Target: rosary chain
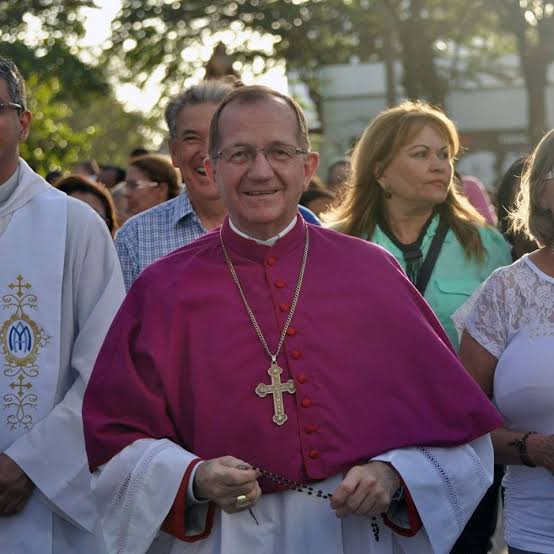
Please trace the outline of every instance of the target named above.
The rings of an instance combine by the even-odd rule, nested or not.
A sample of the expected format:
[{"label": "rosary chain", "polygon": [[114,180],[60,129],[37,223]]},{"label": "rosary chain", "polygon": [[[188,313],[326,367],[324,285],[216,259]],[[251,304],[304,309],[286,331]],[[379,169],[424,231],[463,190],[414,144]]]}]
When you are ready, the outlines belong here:
[{"label": "rosary chain", "polygon": [[258,337],[268,355],[271,359],[273,363],[276,363],[277,357],[283,345],[287,331],[294,315],[300,294],[306,266],[309,247],[309,233],[308,226],[305,226],[305,242],[303,256],[295,291],[287,320],[282,330],[279,342],[275,354],[271,353],[257,321],[252,310],[249,305],[228,252],[223,241],[222,233],[220,228],[220,240],[225,258],[233,279],[238,289],[250,319]]},{"label": "rosary chain", "polygon": [[289,489],[305,493],[309,495],[313,495],[323,499],[332,499],[332,493],[326,493],[322,490],[316,490],[311,486],[290,480],[280,475],[278,475],[258,467],[252,467],[252,469],[259,471],[263,477]]}]

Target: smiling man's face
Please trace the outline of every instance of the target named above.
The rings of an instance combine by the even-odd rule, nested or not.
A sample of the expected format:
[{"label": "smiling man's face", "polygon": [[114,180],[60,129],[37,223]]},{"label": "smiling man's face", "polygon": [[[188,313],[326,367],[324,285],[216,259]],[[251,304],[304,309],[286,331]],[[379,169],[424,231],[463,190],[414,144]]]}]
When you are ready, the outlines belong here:
[{"label": "smiling man's face", "polygon": [[193,206],[196,210],[205,202],[210,202],[219,198],[217,191],[210,183],[205,174],[203,162],[207,154],[207,145],[210,125],[212,117],[217,108],[217,103],[204,103],[199,105],[187,106],[181,109],[177,117],[176,136],[170,139],[169,144],[173,165],[180,169],[183,181],[186,186],[188,194]]},{"label": "smiling man's face", "polygon": [[[219,189],[231,220],[240,230],[253,237],[265,240],[274,236],[284,229],[292,220],[297,212],[300,195],[306,190],[318,164],[318,155],[314,152],[299,153],[301,149],[298,134],[298,126],[293,109],[281,98],[270,96],[255,102],[243,104],[236,100],[226,105],[220,115],[219,128],[221,139],[221,152],[238,147],[255,149],[255,159],[250,163],[236,163],[222,155],[215,159],[207,159],[206,164],[210,177]],[[280,147],[299,151],[288,157],[268,157],[259,150],[269,150]]]}]

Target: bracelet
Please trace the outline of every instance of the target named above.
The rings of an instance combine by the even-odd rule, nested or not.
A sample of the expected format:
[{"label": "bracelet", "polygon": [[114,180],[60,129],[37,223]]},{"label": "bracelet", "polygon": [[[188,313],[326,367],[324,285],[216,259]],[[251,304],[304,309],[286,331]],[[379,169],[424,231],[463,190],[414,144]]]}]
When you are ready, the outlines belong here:
[{"label": "bracelet", "polygon": [[527,440],[530,435],[536,434],[536,432],[530,431],[524,434],[520,439],[515,439],[507,444],[510,446],[515,446],[518,450],[520,459],[523,464],[528,467],[536,467],[529,457],[527,449]]}]

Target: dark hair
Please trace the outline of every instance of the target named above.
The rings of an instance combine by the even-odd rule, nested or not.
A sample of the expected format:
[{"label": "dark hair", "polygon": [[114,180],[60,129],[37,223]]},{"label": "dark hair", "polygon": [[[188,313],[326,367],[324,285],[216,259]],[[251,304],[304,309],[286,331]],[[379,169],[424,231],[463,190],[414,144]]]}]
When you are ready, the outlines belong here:
[{"label": "dark hair", "polygon": [[132,149],[129,155],[132,159],[133,158],[149,154],[149,151],[143,147],[139,147]]},{"label": "dark hair", "polygon": [[335,167],[343,165],[350,169],[350,160],[344,156],[333,161],[329,167],[328,166],[327,174],[327,178],[326,182],[328,185],[331,181],[332,174]]},{"label": "dark hair", "polygon": [[129,167],[135,167],[145,172],[154,182],[163,183],[167,184],[168,199],[176,197],[180,192],[180,178],[178,172],[166,156],[154,154],[139,157],[132,160]]},{"label": "dark hair", "polygon": [[56,185],[55,184],[63,175],[61,171],[57,170],[51,170],[46,174],[45,179],[46,181],[52,185]]},{"label": "dark hair", "polygon": [[10,98],[11,101],[22,106],[23,110],[26,110],[26,95],[25,82],[16,65],[10,60],[0,56],[0,77],[6,82]]},{"label": "dark hair", "polygon": [[236,89],[227,96],[219,105],[212,118],[209,136],[209,144],[208,151],[211,158],[216,156],[220,145],[219,126],[220,117],[224,109],[233,102],[237,102],[240,104],[253,104],[273,97],[284,101],[291,109],[295,116],[298,128],[297,131],[297,139],[300,147],[309,150],[310,147],[307,122],[303,112],[297,102],[290,97],[268,87],[259,85],[241,87]]},{"label": "dark hair", "polygon": [[177,118],[182,109],[186,107],[209,103],[217,105],[232,91],[237,87],[243,84],[237,80],[223,79],[221,80],[208,80],[196,85],[192,86],[181,93],[171,98],[165,110],[165,119],[169,132],[170,138],[176,138],[177,128]]},{"label": "dark hair", "polygon": [[[117,166],[107,165],[102,165],[100,169],[101,169],[99,177],[101,177],[102,172],[111,171],[115,173],[115,184],[121,183],[121,182],[125,181],[126,175],[126,171],[122,168]],[[104,183],[102,184],[108,185],[108,183]]]},{"label": "dark hair", "polygon": [[77,168],[82,167],[86,171],[88,175],[93,175],[98,177],[100,170],[98,163],[94,158],[89,160],[82,160],[75,164],[73,172],[76,173]]},{"label": "dark hair", "polygon": [[102,203],[106,214],[105,221],[113,238],[119,226],[117,218],[115,206],[110,192],[104,185],[97,183],[79,174],[71,174],[56,181],[56,188],[70,196],[77,192],[82,192],[91,194],[97,197]]},{"label": "dark hair", "polygon": [[314,175],[310,181],[308,188],[305,192],[302,193],[299,204],[309,208],[308,204],[314,200],[318,199],[322,197],[330,199],[329,201],[335,200],[336,196],[333,192],[324,185],[321,180],[317,175]]}]

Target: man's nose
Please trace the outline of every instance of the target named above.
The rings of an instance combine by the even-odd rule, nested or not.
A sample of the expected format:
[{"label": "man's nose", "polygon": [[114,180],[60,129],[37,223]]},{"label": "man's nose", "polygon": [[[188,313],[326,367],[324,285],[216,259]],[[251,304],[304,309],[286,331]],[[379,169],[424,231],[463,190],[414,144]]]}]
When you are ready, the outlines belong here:
[{"label": "man's nose", "polygon": [[255,154],[254,158],[251,165],[249,169],[249,173],[251,177],[262,179],[265,178],[271,178],[273,175],[273,169],[271,165],[267,159],[265,152],[262,150],[258,150]]},{"label": "man's nose", "polygon": [[199,143],[198,149],[199,153],[202,157],[202,159],[206,158],[208,154],[208,139],[207,137],[204,141]]}]

